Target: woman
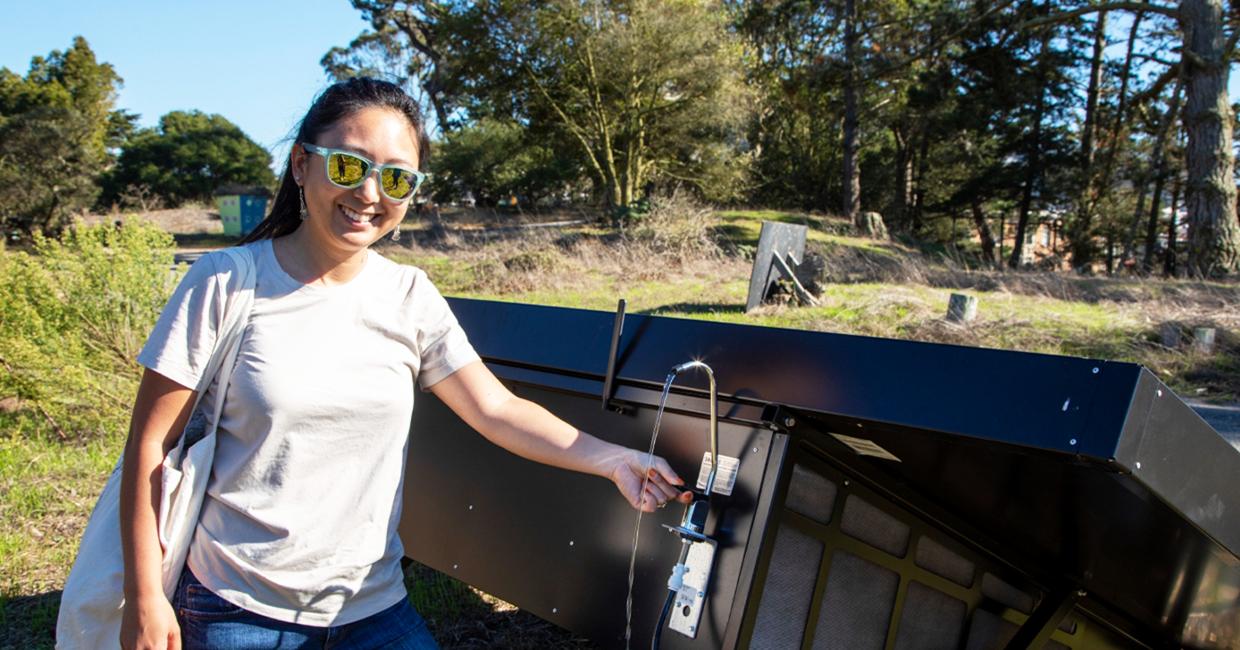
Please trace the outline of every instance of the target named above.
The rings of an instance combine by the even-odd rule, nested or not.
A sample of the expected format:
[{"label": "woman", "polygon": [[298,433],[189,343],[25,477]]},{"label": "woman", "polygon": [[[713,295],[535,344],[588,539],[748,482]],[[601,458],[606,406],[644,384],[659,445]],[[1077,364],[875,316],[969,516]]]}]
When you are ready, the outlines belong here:
[{"label": "woman", "polygon": [[[417,381],[490,440],[526,458],[609,478],[634,507],[649,511],[671,500],[689,497],[674,486],[683,484],[663,459],[656,459],[643,494],[644,455],[581,432],[531,402],[513,396],[482,364],[439,293],[420,269],[394,264],[368,248],[396,231],[423,176],[429,145],[416,104],[395,85],[368,79],[353,79],[327,88],[302,120],[271,214],[246,241],[256,267],[255,301],[226,394],[211,479],[180,584],[171,604],[162,592],[156,520],[160,463],[188,420],[201,370],[209,357],[232,270],[227,255],[208,255],[189,269],[138,358],[146,368],[138,393],[126,449],[122,489],[122,537],[126,564],[123,648],[272,648],[276,647],[431,648],[436,646],[406,598],[400,567],[402,549],[397,534],[405,442]],[[203,402],[220,398],[208,390]]]}]

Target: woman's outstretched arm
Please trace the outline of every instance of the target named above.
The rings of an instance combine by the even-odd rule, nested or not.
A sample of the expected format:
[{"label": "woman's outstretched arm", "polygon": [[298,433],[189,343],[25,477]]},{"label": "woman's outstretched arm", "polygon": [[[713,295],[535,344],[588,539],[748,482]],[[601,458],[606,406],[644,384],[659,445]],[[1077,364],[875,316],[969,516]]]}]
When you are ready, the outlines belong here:
[{"label": "woman's outstretched arm", "polygon": [[163,590],[161,574],[162,551],[158,537],[157,524],[163,458],[176,443],[189,418],[196,392],[148,369],[143,374],[133,411],[128,439],[125,448],[120,501],[121,523],[120,527],[124,561],[124,590],[125,604],[122,621],[120,645],[126,650],[180,649],[180,631],[172,608]]},{"label": "woman's outstretched arm", "polygon": [[574,427],[533,402],[514,396],[481,361],[475,361],[433,385],[430,390],[467,423],[493,442],[518,455],[539,462],[567,469],[597,475],[611,480],[633,507],[649,511],[670,500],[690,501],[692,495],[679,489],[684,483],[663,458],[655,457],[651,465],[651,477],[644,495],[640,492],[646,456],[639,451],[604,441]]}]

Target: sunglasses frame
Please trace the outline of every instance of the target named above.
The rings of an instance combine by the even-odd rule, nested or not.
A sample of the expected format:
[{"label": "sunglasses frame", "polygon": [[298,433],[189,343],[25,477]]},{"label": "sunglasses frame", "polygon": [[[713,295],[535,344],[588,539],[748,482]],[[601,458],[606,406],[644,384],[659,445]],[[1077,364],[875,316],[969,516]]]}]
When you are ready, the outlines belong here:
[{"label": "sunglasses frame", "polygon": [[[417,193],[421,185],[429,176],[428,174],[399,165],[390,164],[378,165],[364,156],[348,150],[324,147],[310,143],[304,143],[300,145],[307,154],[316,154],[322,157],[324,161],[324,171],[327,178],[334,186],[344,189],[354,189],[361,186],[372,174],[376,173],[380,174],[378,188],[381,194],[390,201],[401,203],[411,200]],[[329,160],[332,154],[340,154],[357,158],[367,165],[367,169],[355,184],[349,185],[339,183],[332,179]],[[384,187],[381,174],[386,169],[392,169],[411,174],[414,180],[413,187],[409,195],[403,198],[396,198],[389,195]]]}]

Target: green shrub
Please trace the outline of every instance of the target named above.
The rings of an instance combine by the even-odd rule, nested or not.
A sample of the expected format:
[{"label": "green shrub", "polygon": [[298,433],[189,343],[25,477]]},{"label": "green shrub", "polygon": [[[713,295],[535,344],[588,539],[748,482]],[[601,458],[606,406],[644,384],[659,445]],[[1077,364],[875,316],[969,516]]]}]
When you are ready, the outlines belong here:
[{"label": "green shrub", "polygon": [[123,226],[100,225],[67,230],[60,239],[35,238],[32,251],[0,253],[0,398],[16,398],[19,408],[36,410],[49,429],[62,437],[90,436],[124,427],[140,370],[134,359],[173,288],[172,238],[155,226],[134,221]]}]

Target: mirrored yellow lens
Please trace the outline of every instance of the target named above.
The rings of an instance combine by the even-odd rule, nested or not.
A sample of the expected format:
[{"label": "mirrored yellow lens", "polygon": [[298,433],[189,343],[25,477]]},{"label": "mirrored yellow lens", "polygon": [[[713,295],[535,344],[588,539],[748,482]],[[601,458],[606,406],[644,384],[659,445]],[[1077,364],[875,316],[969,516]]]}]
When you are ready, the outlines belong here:
[{"label": "mirrored yellow lens", "polygon": [[329,179],[336,184],[347,186],[354,186],[360,184],[368,171],[369,166],[366,162],[355,156],[343,153],[335,152],[330,155],[327,161]]},{"label": "mirrored yellow lens", "polygon": [[414,179],[413,174],[407,171],[393,168],[387,168],[382,170],[381,176],[384,190],[387,195],[394,199],[403,199],[410,195],[414,189]]}]

